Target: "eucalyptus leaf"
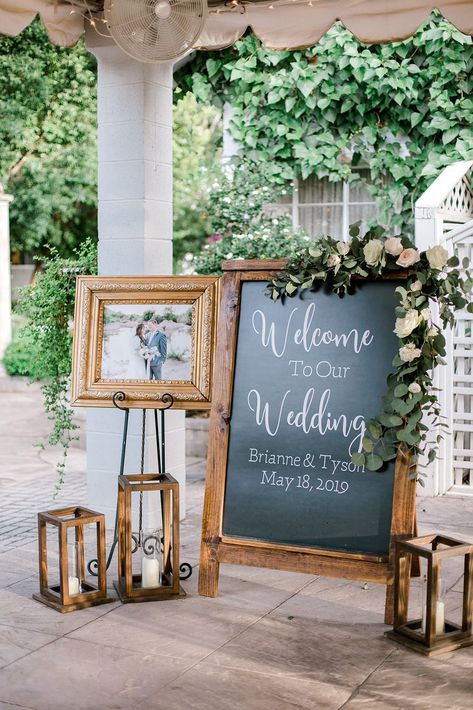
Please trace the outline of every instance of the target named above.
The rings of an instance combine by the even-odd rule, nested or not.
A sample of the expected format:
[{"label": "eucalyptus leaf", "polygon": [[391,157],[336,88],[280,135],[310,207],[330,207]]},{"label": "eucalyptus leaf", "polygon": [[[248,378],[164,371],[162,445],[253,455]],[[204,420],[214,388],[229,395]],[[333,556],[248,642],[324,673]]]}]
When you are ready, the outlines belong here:
[{"label": "eucalyptus leaf", "polygon": [[394,394],[396,398],[400,398],[407,394],[409,390],[407,385],[403,383],[397,385],[394,390]]},{"label": "eucalyptus leaf", "polygon": [[378,470],[382,467],[384,463],[382,457],[376,454],[369,454],[366,458],[366,466],[370,471],[374,471]]},{"label": "eucalyptus leaf", "polygon": [[352,463],[356,466],[364,466],[366,462],[366,458],[365,456],[362,452],[359,452],[352,454],[351,459]]}]

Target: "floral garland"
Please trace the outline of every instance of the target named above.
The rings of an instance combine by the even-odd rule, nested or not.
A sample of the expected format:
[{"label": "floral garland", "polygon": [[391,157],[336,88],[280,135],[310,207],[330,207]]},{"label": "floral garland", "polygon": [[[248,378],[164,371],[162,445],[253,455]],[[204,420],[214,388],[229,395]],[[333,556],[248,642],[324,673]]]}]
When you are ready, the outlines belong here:
[{"label": "floral garland", "polygon": [[[351,456],[354,465],[365,465],[371,472],[381,469],[387,461],[395,459],[399,449],[411,459],[411,477],[417,477],[416,469],[421,454],[425,454],[429,463],[437,457],[437,446],[443,435],[437,434],[435,445],[427,445],[427,428],[422,415],[429,415],[430,426],[444,426],[436,392],[433,386],[432,371],[438,364],[445,364],[445,339],[441,328],[454,325],[454,312],[466,307],[469,313],[473,313],[472,293],[473,279],[469,271],[468,259],[464,258],[461,265],[456,255],[449,258],[446,250],[439,244],[421,253],[407,237],[386,237],[382,227],[373,228],[360,238],[359,225],[350,226],[351,242],[336,241],[330,237],[323,237],[289,261],[285,270],[268,284],[266,292],[274,301],[285,296],[291,297],[306,289],[316,289],[322,285],[341,296],[347,293],[353,293],[360,278],[377,278],[398,273],[407,277],[405,286],[395,288],[399,303],[395,310],[394,331],[399,339],[399,350],[392,363],[394,371],[387,376],[387,391],[383,399],[382,411],[367,423],[361,451]],[[441,325],[435,323],[430,304],[436,304],[435,310]]]}]

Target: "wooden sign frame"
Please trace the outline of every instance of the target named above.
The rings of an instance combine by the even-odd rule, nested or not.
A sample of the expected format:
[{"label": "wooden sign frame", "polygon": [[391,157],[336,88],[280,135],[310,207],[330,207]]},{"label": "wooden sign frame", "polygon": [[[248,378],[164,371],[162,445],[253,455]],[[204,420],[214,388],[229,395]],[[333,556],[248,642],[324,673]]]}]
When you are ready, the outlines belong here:
[{"label": "wooden sign frame", "polygon": [[[301,572],[317,575],[386,584],[385,623],[391,624],[393,616],[393,585],[394,581],[395,541],[411,537],[416,533],[415,512],[415,481],[409,478],[409,459],[398,455],[395,466],[389,555],[363,554],[287,545],[251,539],[233,538],[222,535],[223,514],[235,364],[242,284],[247,281],[268,281],[285,267],[286,260],[266,260],[228,261],[223,263],[224,274],[217,337],[216,361],[218,365],[214,375],[206,483],[203,517],[199,577],[199,595],[214,597],[218,595],[219,564],[224,563],[245,565]],[[395,273],[391,279],[399,279],[400,275]]]}]

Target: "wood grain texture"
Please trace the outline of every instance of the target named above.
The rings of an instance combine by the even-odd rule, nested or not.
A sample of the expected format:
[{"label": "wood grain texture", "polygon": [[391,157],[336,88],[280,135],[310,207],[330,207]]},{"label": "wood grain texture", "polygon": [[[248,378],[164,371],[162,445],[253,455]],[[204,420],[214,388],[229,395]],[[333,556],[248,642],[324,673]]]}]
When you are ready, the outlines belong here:
[{"label": "wood grain texture", "polygon": [[[416,527],[416,512],[415,508],[416,498],[416,481],[409,476],[411,462],[400,446],[395,468],[391,528],[391,534],[389,560],[389,575],[386,593],[385,614],[385,624],[393,625],[394,619],[394,590],[390,588],[394,583],[395,555],[395,545],[398,540],[405,540],[414,536]],[[407,596],[404,600],[407,609],[408,602],[409,586],[401,592]]]},{"label": "wood grain texture", "polygon": [[213,597],[217,595],[219,567],[216,551],[221,533],[224,493],[228,448],[234,368],[240,301],[240,289],[241,279],[239,270],[224,273],[217,331],[216,367],[211,398],[213,402],[210,419],[206,483],[203,513],[201,550],[199,574],[199,594]]}]

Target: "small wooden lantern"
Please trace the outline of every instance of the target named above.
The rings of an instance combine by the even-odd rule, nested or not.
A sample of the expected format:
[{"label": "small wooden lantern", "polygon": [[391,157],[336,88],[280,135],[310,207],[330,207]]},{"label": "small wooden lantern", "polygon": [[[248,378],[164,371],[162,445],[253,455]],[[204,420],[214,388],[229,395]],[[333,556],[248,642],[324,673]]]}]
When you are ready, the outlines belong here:
[{"label": "small wooden lantern", "polygon": [[[118,479],[118,579],[114,586],[122,602],[139,602],[173,598],[177,596],[186,596],[180,586],[179,573],[179,483],[168,473],[157,474],[143,474],[121,475]],[[144,532],[142,524],[143,512],[143,492],[159,492],[161,505],[162,521],[162,531]],[[133,533],[132,514],[132,497],[139,493],[139,530]],[[141,555],[141,572],[133,574],[133,555]]]},{"label": "small wooden lantern", "polygon": [[[473,544],[440,535],[433,534],[408,540],[396,542],[395,561],[394,606],[394,625],[392,631],[386,632],[386,636],[414,650],[429,656],[444,653],[473,644],[472,629],[473,571]],[[462,618],[461,626],[445,619],[445,603],[440,598],[441,565],[444,560],[456,556],[464,556],[464,572]],[[423,611],[423,618],[408,620],[410,573],[412,558],[416,556],[427,560],[427,570],[425,604]]]},{"label": "small wooden lantern", "polygon": [[[38,513],[39,565],[40,594],[34,594],[33,598],[63,613],[115,601],[107,597],[105,545],[105,520],[104,515],[82,507],[72,507]],[[84,547],[84,527],[91,524],[96,526],[96,543],[98,567],[97,584],[86,580],[86,569]],[[59,546],[59,584],[50,585],[48,568],[47,525],[55,526],[58,530]],[[72,545],[68,545],[68,531],[71,527],[75,533]],[[73,555],[69,565],[69,550],[72,546]]]}]

